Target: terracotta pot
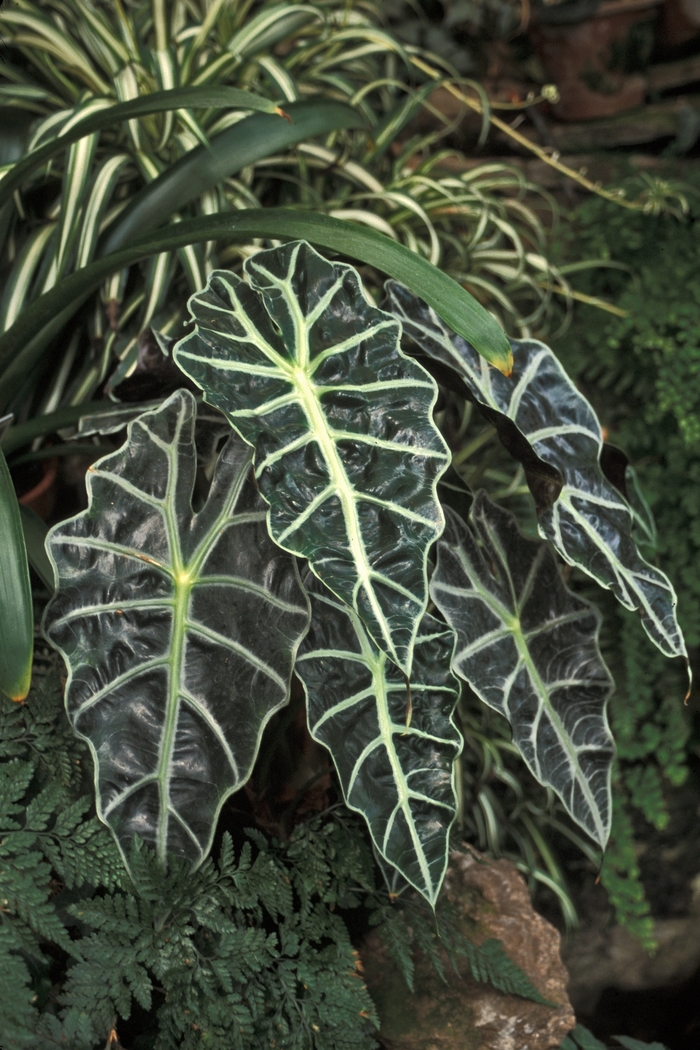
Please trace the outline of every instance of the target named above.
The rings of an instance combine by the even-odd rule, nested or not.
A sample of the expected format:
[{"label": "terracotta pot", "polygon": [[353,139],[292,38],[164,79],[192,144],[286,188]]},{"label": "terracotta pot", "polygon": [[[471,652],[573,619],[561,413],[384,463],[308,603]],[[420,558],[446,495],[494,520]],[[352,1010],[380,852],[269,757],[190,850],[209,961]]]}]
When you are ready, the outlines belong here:
[{"label": "terracotta pot", "polygon": [[533,45],[548,75],[559,89],[560,101],[553,107],[555,115],[562,120],[587,120],[608,116],[641,105],[645,99],[646,81],[643,72],[648,64],[654,45],[654,29],[660,0],[608,0],[601,4],[593,17],[574,24],[538,24],[531,27],[530,34]]},{"label": "terracotta pot", "polygon": [[44,520],[48,518],[54,509],[56,498],[56,483],[58,468],[58,458],[54,457],[42,461],[43,476],[39,482],[30,490],[18,498],[18,502],[32,510]]}]

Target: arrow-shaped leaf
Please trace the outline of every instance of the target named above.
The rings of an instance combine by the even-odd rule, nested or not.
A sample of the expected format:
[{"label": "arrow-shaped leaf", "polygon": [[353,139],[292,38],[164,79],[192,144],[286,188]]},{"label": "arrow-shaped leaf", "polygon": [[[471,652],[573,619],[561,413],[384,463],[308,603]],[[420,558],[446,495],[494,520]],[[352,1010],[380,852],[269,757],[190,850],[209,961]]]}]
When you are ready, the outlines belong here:
[{"label": "arrow-shaped leaf", "polygon": [[123,851],[134,834],[155,845],[161,859],[176,853],[199,864],[209,851],[216,818],[225,798],[249,778],[265,723],[287,701],[294,656],[308,622],[308,608],[293,560],[270,541],[265,524],[265,507],[251,482],[251,450],[233,434],[222,452],[205,506],[195,515],[191,503],[196,465],[194,437],[195,401],[190,392],[178,391],[157,411],[146,413],[130,424],[126,446],[92,466],[88,474],[89,509],[53,528],[47,542],[58,582],[57,594],[46,610],[46,636],[62,653],[70,670],[65,703],[73,727],[91,746],[95,763],[98,813],[111,827]]},{"label": "arrow-shaped leaf", "polygon": [[609,834],[611,813],[610,778],[614,747],[604,710],[613,684],[597,647],[600,616],[596,608],[568,590],[561,579],[554,554],[546,542],[526,539],[510,512],[492,503],[481,489],[470,511],[473,531],[448,507],[446,531],[438,544],[438,563],[431,582],[431,597],[459,637],[453,667],[483,701],[510,720],[514,741],[535,778],[556,790],[570,814],[604,848]]},{"label": "arrow-shaped leaf", "polygon": [[491,368],[462,337],[452,332],[431,308],[402,286],[391,280],[386,285],[386,308],[401,320],[404,333],[421,351],[456,372],[478,403],[510,420],[538,458],[558,472],[564,482],[558,499],[539,515],[539,531],[569,564],[576,564],[605,588],[611,589],[623,606],[638,611],[649,637],[666,656],[687,655],[684,639],[676,619],[676,594],[666,575],[643,559],[633,538],[634,518],[628,502],[605,477],[600,466],[602,431],[594,410],[569,379],[555,355],[545,344],[534,340],[511,341],[514,365],[510,379]]},{"label": "arrow-shaped leaf", "polygon": [[365,817],[374,843],[381,854],[434,906],[446,870],[449,830],[455,816],[454,764],[463,744],[452,717],[460,689],[449,667],[455,639],[453,633],[428,614],[423,617],[416,641],[409,693],[404,675],[372,642],[358,617],[309,574],[305,582],[312,604],[312,622],[297,659],[296,670],[306,689],[309,727],[313,737],[331,751],[347,804]]},{"label": "arrow-shaped leaf", "polygon": [[255,474],[268,505],[271,537],[285,549],[309,559],[313,572],[363,620],[375,640],[406,673],[410,673],[414,639],[427,604],[426,558],[429,546],[442,530],[444,518],[436,495],[437,480],[447,467],[447,450],[431,417],[437,387],[426,372],[400,352],[398,322],[368,303],[356,271],[348,265],[329,263],[304,241],[255,254],[244,265],[249,284],[227,271],[214,271],[205,290],[189,299],[196,330],[174,348],[174,360],[202,389],[208,402],[223,411],[233,426],[256,449]]}]

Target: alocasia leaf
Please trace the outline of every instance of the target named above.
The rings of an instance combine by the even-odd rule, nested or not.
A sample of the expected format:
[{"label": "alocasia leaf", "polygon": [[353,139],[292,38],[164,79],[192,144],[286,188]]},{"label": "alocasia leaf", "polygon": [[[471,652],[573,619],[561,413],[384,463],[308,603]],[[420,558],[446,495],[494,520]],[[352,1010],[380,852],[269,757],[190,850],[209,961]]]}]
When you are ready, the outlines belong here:
[{"label": "alocasia leaf", "polygon": [[173,359],[255,450],[255,476],[269,506],[269,531],[280,547],[308,559],[314,573],[363,620],[373,638],[406,673],[410,673],[414,639],[427,604],[426,556],[430,545],[443,529],[443,516],[436,494],[437,481],[448,465],[447,449],[431,417],[438,390],[428,373],[400,352],[398,322],[368,302],[356,271],[348,265],[329,263],[303,240],[254,255],[243,264],[248,283],[226,270],[211,273],[206,289],[188,302],[196,330],[176,345]]},{"label": "alocasia leaf", "polygon": [[567,563],[577,565],[615,595],[624,607],[638,611],[649,637],[666,656],[688,655],[676,617],[676,595],[666,575],[641,557],[633,536],[635,521],[630,505],[603,474],[600,464],[602,432],[593,408],[577,390],[548,346],[535,340],[511,341],[515,365],[510,379],[490,367],[464,339],[450,331],[432,309],[396,281],[386,283],[386,308],[401,320],[404,334],[425,354],[457,373],[477,403],[508,418],[515,426],[539,459],[558,472],[563,482],[558,498],[541,512],[538,519],[539,533],[550,541]]},{"label": "alocasia leaf", "polygon": [[449,832],[456,810],[453,768],[463,743],[452,719],[460,688],[449,667],[455,639],[453,633],[429,614],[423,616],[416,639],[409,693],[405,676],[371,640],[359,617],[310,574],[304,580],[313,605],[311,627],[300,649],[295,669],[306,689],[309,727],[312,736],[331,751],[347,804],[365,817],[375,846],[383,857],[434,906],[446,870]]},{"label": "alocasia leaf", "polygon": [[160,408],[130,423],[124,448],[95,463],[88,472],[88,509],[53,528],[46,542],[58,581],[57,593],[47,609],[44,627],[47,637],[61,651],[69,669],[65,708],[76,731],[89,742],[94,756],[98,813],[111,827],[123,851],[134,834],[155,846],[162,861],[169,854],[184,856],[197,865],[208,853],[218,812],[226,797],[249,778],[266,721],[287,701],[294,657],[309,620],[308,606],[293,559],[270,541],[265,524],[266,508],[251,481],[251,449],[233,434],[220,455],[206,504],[195,515],[191,503],[196,466],[194,397],[179,390]]},{"label": "alocasia leaf", "polygon": [[525,538],[510,512],[492,503],[483,490],[478,491],[471,512],[471,529],[448,507],[445,533],[438,543],[438,561],[431,583],[431,597],[459,638],[452,666],[483,701],[510,720],[515,744],[537,780],[555,790],[574,819],[604,848],[609,834],[611,814],[610,780],[614,746],[604,711],[613,683],[600,655],[597,642],[600,616],[596,608],[567,589],[559,573],[554,553],[546,542]]}]

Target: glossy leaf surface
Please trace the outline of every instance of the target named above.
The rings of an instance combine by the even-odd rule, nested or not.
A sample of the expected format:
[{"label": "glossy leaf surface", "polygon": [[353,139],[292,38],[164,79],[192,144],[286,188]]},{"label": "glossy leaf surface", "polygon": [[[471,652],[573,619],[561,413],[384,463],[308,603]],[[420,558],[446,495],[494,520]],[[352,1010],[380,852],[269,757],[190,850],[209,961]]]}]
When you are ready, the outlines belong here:
[{"label": "glossy leaf surface", "polygon": [[21,701],[27,696],[31,682],[34,632],[33,608],[26,549],[18,502],[5,457],[0,450],[0,690],[12,700]]},{"label": "glossy leaf surface", "polygon": [[[308,721],[311,735],[331,751],[347,804],[365,817],[374,843],[382,856],[434,906],[447,866],[449,830],[455,816],[454,764],[463,744],[452,717],[460,689],[449,667],[455,639],[453,633],[430,615],[423,616],[416,641],[409,696],[405,676],[370,639],[359,618],[309,574],[306,583],[312,606],[311,627],[300,648],[296,669],[307,693]],[[412,713],[407,729],[407,711]]]},{"label": "glossy leaf surface", "polygon": [[613,684],[598,650],[599,613],[594,606],[568,591],[561,578],[553,551],[546,542],[525,538],[511,513],[492,503],[481,489],[471,509],[471,529],[448,507],[446,531],[438,544],[438,561],[431,583],[431,597],[459,638],[452,666],[484,702],[509,719],[516,745],[535,778],[556,790],[571,816],[604,848],[609,834],[611,814],[610,778],[614,747],[604,710]]},{"label": "glossy leaf surface", "polygon": [[606,478],[601,469],[602,432],[594,410],[569,379],[552,351],[543,343],[533,340],[512,341],[514,368],[510,379],[489,368],[465,340],[449,330],[437,314],[406,289],[387,281],[387,307],[401,320],[405,334],[423,351],[456,372],[478,402],[510,419],[539,458],[559,472],[563,482],[559,498],[538,517],[539,531],[568,563],[577,565],[605,588],[611,589],[623,606],[638,611],[648,635],[666,656],[688,655],[675,613],[677,598],[666,575],[643,559],[633,537],[635,519],[627,501]]},{"label": "glossy leaf surface", "polygon": [[244,266],[248,284],[228,271],[214,271],[205,290],[189,299],[196,330],[179,342],[172,352],[177,365],[201,387],[208,402],[221,410],[245,440],[255,448],[255,471],[261,492],[269,504],[269,531],[278,545],[309,560],[313,572],[364,621],[374,639],[406,673],[410,673],[414,638],[427,604],[426,558],[429,546],[442,530],[444,518],[436,495],[437,480],[447,466],[447,450],[430,414],[438,392],[431,376],[399,351],[399,326],[393,318],[369,304],[353,267],[330,263],[303,241],[249,257]]},{"label": "glossy leaf surface", "polygon": [[89,742],[95,762],[98,813],[111,827],[123,852],[134,834],[154,845],[162,861],[171,853],[200,863],[209,850],[217,814],[225,798],[249,778],[263,728],[272,714],[287,701],[295,651],[308,623],[308,607],[293,560],[270,541],[265,527],[265,508],[251,480],[251,450],[233,434],[221,454],[207,501],[196,515],[190,505],[196,466],[194,435],[195,400],[189,392],[178,391],[159,409],[131,422],[124,448],[96,463],[88,473],[89,509],[52,529],[47,543],[59,586],[44,618],[47,637],[62,653],[69,669],[65,706],[75,730]]}]

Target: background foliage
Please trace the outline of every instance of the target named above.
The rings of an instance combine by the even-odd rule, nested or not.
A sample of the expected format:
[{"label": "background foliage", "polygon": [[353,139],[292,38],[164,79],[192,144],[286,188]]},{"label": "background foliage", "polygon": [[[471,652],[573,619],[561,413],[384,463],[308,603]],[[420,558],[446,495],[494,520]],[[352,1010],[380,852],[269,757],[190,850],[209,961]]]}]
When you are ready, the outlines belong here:
[{"label": "background foliage", "polygon": [[[625,268],[590,271],[580,280],[583,291],[607,298],[628,312],[626,317],[615,317],[581,307],[571,328],[554,346],[570,375],[575,378],[598,412],[608,432],[608,440],[625,451],[638,475],[639,483],[657,521],[657,538],[650,557],[667,570],[677,589],[679,617],[696,670],[700,628],[700,504],[697,482],[700,478],[700,286],[697,263],[700,228],[700,203],[696,185],[683,186],[690,206],[688,218],[626,214],[603,200],[589,200],[579,208],[560,248],[570,258],[582,252]],[[652,948],[652,926],[636,859],[633,823],[639,816],[659,830],[668,825],[668,792],[684,783],[693,749],[692,716],[697,705],[683,706],[683,669],[664,662],[644,641],[638,623],[599,594],[595,597],[604,612],[603,652],[617,684],[610,705],[611,723],[618,750],[618,786],[613,829],[601,876],[622,921]]]},{"label": "background foliage", "polygon": [[453,966],[464,956],[474,978],[543,1003],[535,988],[494,939],[477,948],[459,933],[447,903],[438,908],[437,919],[415,896],[394,904],[381,881],[361,819],[341,805],[299,823],[283,842],[235,819],[235,795],[220,823],[214,855],[192,875],[187,864],[172,863],[166,879],[154,855],[144,847],[131,853],[132,881],[127,875],[109,831],[95,818],[88,748],[74,736],[64,712],[57,660],[40,649],[31,693],[23,706],[2,698],[0,712],[0,858],[3,876],[0,918],[0,961],[5,975],[0,990],[3,1050],[22,1047],[88,1050],[104,1043],[104,1033],[115,1026],[133,1050],[200,1047],[341,1050],[378,1046],[372,1035],[379,1021],[361,977],[361,965],[354,944],[362,933],[375,926],[412,990],[414,945],[427,953],[444,978],[436,945],[446,948]]}]

